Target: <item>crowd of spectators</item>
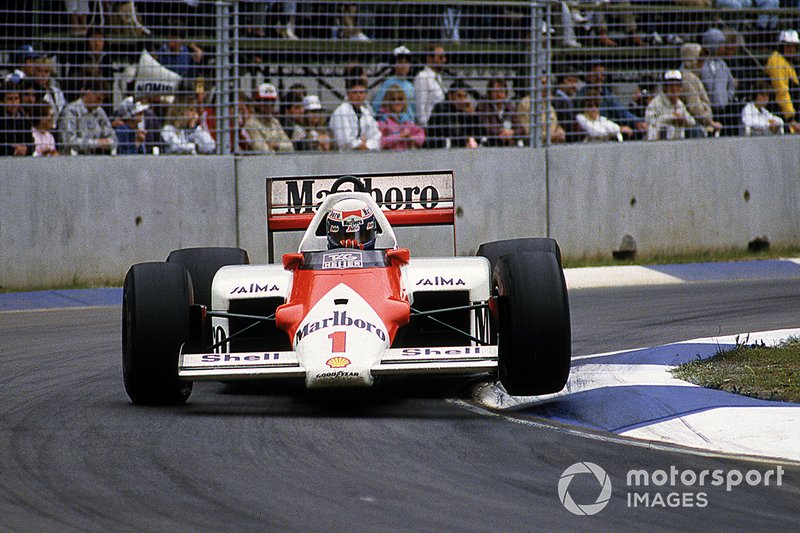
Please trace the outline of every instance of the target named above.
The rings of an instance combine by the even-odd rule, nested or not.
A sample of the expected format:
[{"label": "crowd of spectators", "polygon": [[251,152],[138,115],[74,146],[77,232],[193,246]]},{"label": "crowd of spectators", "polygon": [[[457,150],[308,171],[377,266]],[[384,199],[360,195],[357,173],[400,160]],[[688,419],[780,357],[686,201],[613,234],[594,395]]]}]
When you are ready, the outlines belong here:
[{"label": "crowd of spectators", "polygon": [[[1,86],[0,156],[54,156],[64,154],[213,154],[221,143],[229,143],[236,154],[306,151],[409,150],[424,148],[475,148],[601,141],[666,140],[714,136],[799,134],[800,84],[795,67],[800,36],[773,13],[765,12],[747,21],[734,15],[754,4],[728,1],[724,15],[700,21],[678,16],[660,24],[671,31],[670,45],[679,50],[679,61],[622,84],[612,76],[625,65],[609,65],[602,54],[585,54],[579,60],[555,64],[552,80],[546,75],[470,77],[448,67],[448,50],[461,40],[462,9],[453,6],[435,11],[443,38],[414,51],[412,41],[393,49],[386,77],[369,80],[366,68],[348,64],[340,81],[345,90],[338,101],[326,101],[299,83],[280,91],[282,80],[263,73],[250,87],[240,82],[234,105],[225,113],[230,122],[217,121],[220,103],[205,90],[210,54],[190,35],[186,21],[165,10],[158,45],[151,54],[157,63],[183,80],[175,94],[138,94],[131,88],[115,106],[109,100],[113,66],[104,29],[82,16],[83,2],[67,2],[73,32],[82,44],[60,61],[61,68],[56,72],[53,57],[26,43],[14,50]],[[582,2],[561,2],[561,41],[569,48],[654,45],[652,13],[637,17],[625,10],[585,11]],[[253,2],[243,9],[245,34],[254,38],[270,37],[266,17],[278,17],[274,37],[298,41],[295,2]],[[338,17],[339,33],[333,37],[368,42],[381,37],[362,27],[358,4],[344,4]],[[622,39],[609,33],[609,21],[624,29]],[[768,50],[763,66],[750,50]],[[150,30],[141,25],[131,2],[131,20],[149,34]],[[740,30],[746,23],[753,29],[748,43]],[[330,79],[321,85],[336,95]],[[546,25],[541,37],[552,38]]]}]

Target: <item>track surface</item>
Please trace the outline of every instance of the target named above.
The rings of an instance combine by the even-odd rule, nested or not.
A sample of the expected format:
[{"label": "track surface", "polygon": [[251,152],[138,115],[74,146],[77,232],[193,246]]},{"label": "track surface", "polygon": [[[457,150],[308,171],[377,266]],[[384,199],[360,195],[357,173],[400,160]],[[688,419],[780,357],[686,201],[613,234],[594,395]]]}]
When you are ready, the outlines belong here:
[{"label": "track surface", "polygon": [[[694,471],[771,470],[778,464],[713,457],[582,436],[544,420],[529,418],[526,424],[468,409],[448,398],[469,399],[468,388],[450,383],[399,384],[357,395],[307,395],[289,387],[234,387],[213,383],[198,383],[187,407],[163,409],[130,406],[121,384],[120,312],[117,308],[0,313],[3,352],[0,356],[0,531],[415,531],[650,530],[796,530],[800,519],[800,466],[784,463],[782,485],[725,487],[625,487],[626,473],[632,469]],[[698,337],[798,326],[799,283],[769,282],[696,284],[628,289],[591,289],[571,292],[575,356],[658,344]],[[586,460],[606,469],[614,486],[609,506],[594,516],[576,517],[560,505],[557,486],[566,467]],[[628,492],[671,493],[706,493],[706,507],[628,507]],[[590,476],[576,476],[568,490],[576,503],[594,503],[600,487]]]}]

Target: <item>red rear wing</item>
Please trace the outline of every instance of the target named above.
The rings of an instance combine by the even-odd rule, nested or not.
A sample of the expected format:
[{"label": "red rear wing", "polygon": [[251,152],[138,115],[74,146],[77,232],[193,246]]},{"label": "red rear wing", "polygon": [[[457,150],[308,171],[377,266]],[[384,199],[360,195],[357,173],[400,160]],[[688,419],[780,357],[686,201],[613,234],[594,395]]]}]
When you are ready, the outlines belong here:
[{"label": "red rear wing", "polygon": [[[454,175],[452,170],[441,171],[356,174],[348,174],[362,181],[393,227],[413,226],[454,225],[455,218],[454,199]],[[270,257],[272,254],[272,233],[277,232],[306,230],[322,200],[331,192],[332,185],[342,175],[274,177],[266,179],[267,221]],[[346,183],[340,187],[339,191],[353,190],[353,184]]]}]

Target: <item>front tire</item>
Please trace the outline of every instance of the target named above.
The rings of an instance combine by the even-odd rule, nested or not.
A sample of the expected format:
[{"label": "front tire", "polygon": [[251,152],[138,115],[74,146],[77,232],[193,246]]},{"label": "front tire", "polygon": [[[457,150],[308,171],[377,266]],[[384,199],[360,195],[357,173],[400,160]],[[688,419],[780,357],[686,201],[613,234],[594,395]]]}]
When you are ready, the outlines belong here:
[{"label": "front tire", "polygon": [[507,254],[499,259],[493,273],[493,286],[497,299],[494,319],[498,333],[498,378],[509,394],[524,396],[554,393],[562,390],[568,379],[571,356],[571,330],[568,297],[563,272],[554,254],[542,252]]},{"label": "front tire", "polygon": [[192,389],[192,382],[178,380],[178,363],[181,346],[190,339],[190,307],[193,303],[192,283],[187,270],[179,263],[143,263],[132,266],[125,278],[123,293],[122,329],[123,375],[126,392],[134,404],[155,405],[180,405],[187,401]]},{"label": "front tire", "polygon": [[194,303],[203,305],[208,309],[212,309],[211,290],[213,279],[219,269],[224,266],[249,264],[249,257],[247,251],[239,248],[225,247],[200,247],[174,250],[168,255],[167,263],[178,263],[183,265],[190,274],[194,292]]}]

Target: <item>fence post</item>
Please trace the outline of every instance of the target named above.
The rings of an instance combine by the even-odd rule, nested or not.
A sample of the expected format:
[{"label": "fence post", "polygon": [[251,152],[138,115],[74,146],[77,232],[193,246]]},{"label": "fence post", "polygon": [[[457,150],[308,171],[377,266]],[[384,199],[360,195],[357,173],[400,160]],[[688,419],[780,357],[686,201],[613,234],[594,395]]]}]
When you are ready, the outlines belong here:
[{"label": "fence post", "polygon": [[228,126],[230,122],[230,96],[231,84],[230,61],[230,1],[218,0],[216,4],[216,65],[215,70],[217,99],[219,108],[217,134],[217,154],[227,155],[231,153],[230,138],[222,139],[219,133],[225,129],[219,127],[219,123]]}]

